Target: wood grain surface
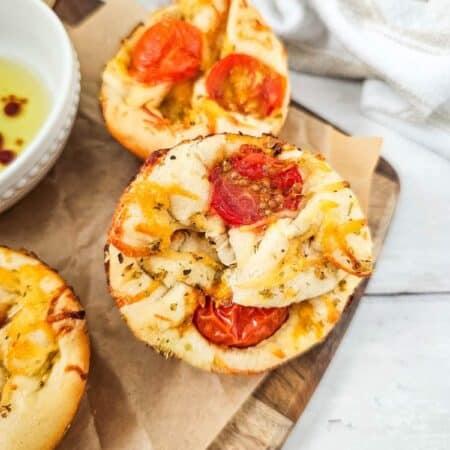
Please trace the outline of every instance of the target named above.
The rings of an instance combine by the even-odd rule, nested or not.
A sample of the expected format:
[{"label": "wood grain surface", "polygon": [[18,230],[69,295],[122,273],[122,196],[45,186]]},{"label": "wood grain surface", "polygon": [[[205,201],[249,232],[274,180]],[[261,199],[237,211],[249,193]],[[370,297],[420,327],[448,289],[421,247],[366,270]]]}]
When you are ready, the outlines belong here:
[{"label": "wood grain surface", "polygon": [[[281,448],[290,431],[302,413],[320,381],[340,342],[364,293],[368,280],[366,279],[359,286],[353,295],[342,316],[340,321],[330,334],[326,340],[305,354],[273,371],[267,375],[259,386],[209,447],[209,450],[269,450]],[[381,158],[378,163],[372,183],[369,207],[369,222],[373,237],[375,258],[380,252],[395,210],[400,188],[399,178],[388,162]],[[300,105],[293,106],[301,109]]]},{"label": "wood grain surface", "polygon": [[102,2],[99,0],[56,0],[53,8],[56,13],[62,21],[69,25],[75,25],[79,23],[89,15],[93,13],[96,9],[102,5]]}]

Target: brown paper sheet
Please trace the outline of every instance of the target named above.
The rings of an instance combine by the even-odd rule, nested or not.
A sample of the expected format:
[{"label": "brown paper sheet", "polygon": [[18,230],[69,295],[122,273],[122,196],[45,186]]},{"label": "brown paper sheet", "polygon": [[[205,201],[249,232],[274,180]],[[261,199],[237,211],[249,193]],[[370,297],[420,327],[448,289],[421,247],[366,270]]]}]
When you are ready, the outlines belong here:
[{"label": "brown paper sheet", "polygon": [[[221,376],[200,371],[174,359],[166,360],[135,339],[123,321],[107,291],[103,266],[103,248],[109,223],[119,196],[141,164],[109,136],[100,118],[97,98],[101,68],[117,47],[119,41],[146,13],[131,0],[111,0],[77,29],[71,29],[71,35],[80,58],[83,79],[81,108],[71,138],[61,158],[49,174],[34,191],[13,208],[0,216],[0,243],[17,248],[23,247],[33,251],[58,270],[75,289],[87,311],[92,350],[91,368],[87,392],[76,418],[59,448],[65,450],[157,450],[202,449],[210,443],[261,380],[261,376]],[[379,138],[349,138],[302,112],[292,111],[282,136],[297,144],[319,149],[327,155],[332,163],[351,183],[363,202],[367,204],[371,176],[377,160],[380,143]]]},{"label": "brown paper sheet", "polygon": [[371,179],[377,163],[382,142],[382,137],[358,137],[345,135],[331,126],[324,123],[313,115],[295,108],[291,108],[285,125],[281,132],[280,137],[303,148],[323,154],[331,165],[345,180],[349,181],[361,204],[363,209],[367,214],[369,199]]}]

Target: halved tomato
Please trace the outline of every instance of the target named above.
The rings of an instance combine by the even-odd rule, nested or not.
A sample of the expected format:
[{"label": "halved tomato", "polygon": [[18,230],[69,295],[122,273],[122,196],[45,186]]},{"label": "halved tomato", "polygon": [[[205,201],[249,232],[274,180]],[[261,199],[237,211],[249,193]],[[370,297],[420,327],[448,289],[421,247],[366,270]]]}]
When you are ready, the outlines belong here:
[{"label": "halved tomato", "polygon": [[253,224],[263,219],[272,213],[278,212],[284,209],[291,210],[296,210],[300,202],[303,181],[296,165],[285,161],[278,160],[266,154],[258,147],[247,145],[242,145],[238,154],[216,165],[212,170],[209,177],[213,188],[211,204],[212,209],[224,219],[229,225],[236,226]]},{"label": "halved tomato", "polygon": [[148,28],[134,48],[131,57],[130,74],[141,82],[150,84],[167,81],[176,82],[187,80],[196,76],[200,69],[202,53],[202,35],[199,29],[183,20],[167,18]]},{"label": "halved tomato", "polygon": [[236,53],[227,55],[213,66],[206,80],[206,88],[209,96],[225,109],[258,117],[266,117],[282,105],[285,92],[285,78],[256,58],[249,55]]},{"label": "halved tomato", "polygon": [[259,199],[257,193],[249,189],[249,184],[245,185],[240,185],[240,179],[234,178],[233,172],[224,172],[220,166],[216,166],[211,173],[210,178],[213,184],[213,192],[211,206],[229,225],[242,225],[254,223],[264,218],[264,213],[259,206]]},{"label": "halved tomato", "polygon": [[263,153],[260,148],[247,144],[243,144],[240,148],[240,154],[234,158],[232,158],[233,162],[233,168],[241,175],[253,180],[261,179],[266,173],[268,167],[276,164],[277,160]]},{"label": "halved tomato", "polygon": [[302,183],[302,179],[299,172],[297,168],[293,166],[288,168],[285,170],[281,170],[273,179],[273,184],[282,190],[284,194],[288,194],[289,190],[294,184],[298,183]]},{"label": "halved tomato", "polygon": [[213,300],[207,298],[205,305],[197,308],[194,314],[193,322],[200,333],[207,339],[215,344],[220,345],[243,348],[255,345],[274,334],[286,320],[288,316],[288,308],[265,308],[247,307],[235,304],[228,306],[216,307]]}]

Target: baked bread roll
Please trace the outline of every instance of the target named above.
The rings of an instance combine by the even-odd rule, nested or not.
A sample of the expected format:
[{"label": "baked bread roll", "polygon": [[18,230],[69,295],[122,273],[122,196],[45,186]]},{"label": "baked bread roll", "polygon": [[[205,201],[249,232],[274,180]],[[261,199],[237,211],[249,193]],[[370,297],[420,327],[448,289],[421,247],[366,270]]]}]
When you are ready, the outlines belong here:
[{"label": "baked bread roll", "polygon": [[255,9],[244,0],[179,0],[175,4],[150,14],[145,24],[139,26],[124,40],[118,52],[106,67],[102,78],[101,103],[106,125],[113,136],[125,147],[144,160],[155,149],[171,147],[184,140],[219,132],[241,132],[253,135],[265,133],[277,134],[286,120],[290,95],[286,54],[282,45]]},{"label": "baked bread roll", "polygon": [[0,449],[5,450],[36,450],[53,449],[60,440],[75,414],[85,387],[89,364],[89,343],[86,329],[85,312],[71,289],[60,276],[30,253],[14,251],[0,246],[0,439]]},{"label": "baked bread roll", "polygon": [[370,275],[373,263],[370,231],[357,199],[349,186],[321,157],[269,136],[255,137],[232,134],[221,134],[182,143],[171,149],[154,152],[121,198],[110,228],[106,250],[106,263],[110,289],[127,323],[137,336],[165,354],[173,354],[196,366],[209,370],[237,373],[257,372],[269,369],[305,351],[325,337],[338,320],[360,278]]}]

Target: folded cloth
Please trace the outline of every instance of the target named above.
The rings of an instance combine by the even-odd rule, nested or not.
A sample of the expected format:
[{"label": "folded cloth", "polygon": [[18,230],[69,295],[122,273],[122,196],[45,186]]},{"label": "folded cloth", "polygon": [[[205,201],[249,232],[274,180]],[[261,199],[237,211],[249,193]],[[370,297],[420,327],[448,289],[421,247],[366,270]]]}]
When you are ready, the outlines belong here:
[{"label": "folded cloth", "polygon": [[450,159],[450,5],[448,0],[251,0],[278,34],[286,41],[292,69],[321,75],[364,79],[361,100],[362,111],[369,116]]}]

